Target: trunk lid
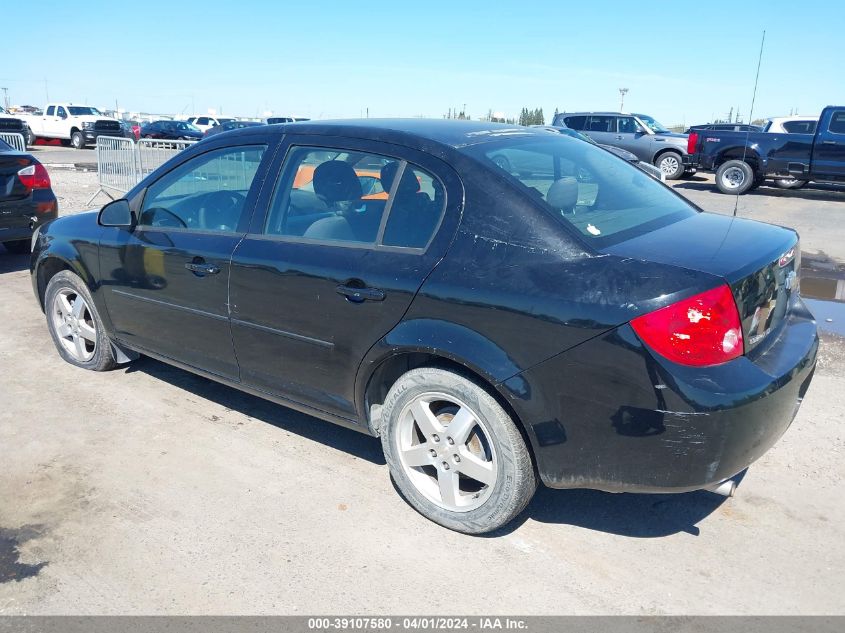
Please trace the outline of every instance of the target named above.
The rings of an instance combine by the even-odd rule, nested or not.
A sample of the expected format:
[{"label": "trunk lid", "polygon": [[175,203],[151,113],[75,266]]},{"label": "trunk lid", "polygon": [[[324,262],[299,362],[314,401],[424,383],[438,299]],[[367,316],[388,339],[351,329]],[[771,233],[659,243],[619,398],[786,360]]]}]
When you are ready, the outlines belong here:
[{"label": "trunk lid", "polygon": [[784,321],[793,293],[797,292],[800,261],[800,251],[797,234],[790,229],[749,220],[708,213],[699,214],[605,249],[610,254],[657,262],[713,274],[726,280],[732,291],[742,322],[746,353],[755,348]]}]

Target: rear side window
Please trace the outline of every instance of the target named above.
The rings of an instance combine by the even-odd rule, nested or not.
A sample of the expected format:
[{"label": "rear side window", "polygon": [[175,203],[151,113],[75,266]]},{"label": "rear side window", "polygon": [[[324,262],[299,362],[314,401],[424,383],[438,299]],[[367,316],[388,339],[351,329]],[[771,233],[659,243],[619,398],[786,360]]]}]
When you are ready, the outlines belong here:
[{"label": "rear side window", "polygon": [[266,149],[265,145],[245,147],[230,147],[196,156],[162,177],[150,186],[145,195],[139,225],[158,228],[172,228],[202,231],[235,231],[240,221],[248,194]]},{"label": "rear side window", "polygon": [[839,110],[833,112],[830,123],[829,127],[829,131],[833,133],[840,134],[845,134],[845,110]]},{"label": "rear side window", "polygon": [[52,105],[48,107],[46,112],[46,116],[55,116],[55,106],[52,106]]},{"label": "rear side window", "polygon": [[790,121],[783,123],[783,128],[789,133],[814,134],[816,129],[817,123],[816,121]]},{"label": "rear side window", "polygon": [[549,214],[576,230],[597,248],[608,246],[640,235],[695,214],[696,210],[669,189],[640,170],[597,146],[563,136],[550,136],[541,140],[511,139],[471,146],[463,150],[487,164],[490,169],[506,173],[523,193],[541,203]]},{"label": "rear side window", "polygon": [[406,248],[425,248],[434,234],[442,216],[445,199],[440,181],[424,170],[405,161],[370,153],[337,149],[294,147],[289,154],[270,208],[265,228],[266,234],[326,242],[341,242],[367,246],[379,245]]},{"label": "rear side window", "polygon": [[576,130],[584,130],[586,126],[586,122],[588,117],[584,116],[567,116],[569,117],[564,117],[563,121],[565,122],[566,127]]},{"label": "rear side window", "polygon": [[614,117],[610,116],[590,116],[588,131],[597,132],[613,132],[615,125]]}]

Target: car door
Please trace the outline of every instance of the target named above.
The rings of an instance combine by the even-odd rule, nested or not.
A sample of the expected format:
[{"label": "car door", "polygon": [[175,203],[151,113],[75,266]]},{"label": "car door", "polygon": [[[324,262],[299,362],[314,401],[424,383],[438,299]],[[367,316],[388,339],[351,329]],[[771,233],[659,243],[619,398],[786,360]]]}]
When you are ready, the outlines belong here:
[{"label": "car door", "polygon": [[133,230],[105,229],[100,244],[100,266],[108,311],[117,338],[134,348],[163,356],[228,379],[238,379],[238,374],[229,325],[228,279],[231,254],[246,230],[264,171],[265,144],[249,144],[210,150],[191,157],[161,176],[147,187],[137,211],[137,224]]},{"label": "car door", "polygon": [[650,162],[650,146],[649,135],[645,133],[641,126],[637,121],[635,117],[629,116],[620,116],[616,118],[616,129],[617,133],[612,144],[635,154],[641,160],[645,160]]},{"label": "car door", "polygon": [[588,120],[587,129],[583,131],[598,144],[616,145],[616,128],[615,117],[610,115],[591,115]]},{"label": "car door", "polygon": [[59,138],[70,138],[70,132],[66,123],[68,116],[66,109],[62,106],[57,106],[55,116],[50,119],[50,136]]},{"label": "car door", "polygon": [[426,154],[370,140],[312,137],[290,137],[275,189],[265,187],[265,198],[258,203],[268,210],[234,251],[230,284],[233,336],[243,384],[348,419],[355,419],[354,382],[358,368],[367,351],[401,320],[422,283],[445,252],[456,230],[463,197],[460,181],[448,165]]},{"label": "car door", "polygon": [[823,129],[819,131],[814,144],[812,170],[814,177],[829,178],[839,180],[845,180],[845,109],[838,109],[831,112],[829,120]]}]

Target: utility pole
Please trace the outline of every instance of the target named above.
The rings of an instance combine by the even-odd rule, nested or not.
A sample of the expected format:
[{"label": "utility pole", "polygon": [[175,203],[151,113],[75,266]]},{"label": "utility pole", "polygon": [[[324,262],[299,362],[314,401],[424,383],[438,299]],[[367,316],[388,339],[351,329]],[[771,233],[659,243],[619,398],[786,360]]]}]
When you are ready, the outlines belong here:
[{"label": "utility pole", "polygon": [[624,100],[625,96],[629,90],[628,88],[620,88],[618,89],[620,96],[620,112],[624,112]]},{"label": "utility pole", "polygon": [[4,93],[4,105],[6,110],[10,109],[9,108],[8,88],[6,87],[0,87],[0,88]]}]

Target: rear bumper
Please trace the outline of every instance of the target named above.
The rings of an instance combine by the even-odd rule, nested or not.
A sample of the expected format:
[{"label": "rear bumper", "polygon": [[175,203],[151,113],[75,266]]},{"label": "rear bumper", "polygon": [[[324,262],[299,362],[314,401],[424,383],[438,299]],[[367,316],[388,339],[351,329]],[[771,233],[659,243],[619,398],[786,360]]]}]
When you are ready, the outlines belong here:
[{"label": "rear bumper", "polygon": [[28,198],[16,201],[0,201],[0,242],[8,242],[29,239],[36,228],[58,216],[57,200],[51,190],[40,189],[33,191]]},{"label": "rear bumper", "polygon": [[755,348],[751,357],[743,357],[722,365],[706,368],[683,367],[656,357],[645,348],[627,324],[508,380],[502,385],[526,427],[535,452],[542,482],[553,488],[593,488],[615,492],[682,492],[709,487],[739,473],[764,454],[788,428],[812,379],[818,348],[817,324],[797,297],[788,318],[763,351]]}]

